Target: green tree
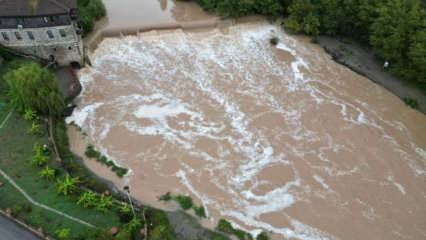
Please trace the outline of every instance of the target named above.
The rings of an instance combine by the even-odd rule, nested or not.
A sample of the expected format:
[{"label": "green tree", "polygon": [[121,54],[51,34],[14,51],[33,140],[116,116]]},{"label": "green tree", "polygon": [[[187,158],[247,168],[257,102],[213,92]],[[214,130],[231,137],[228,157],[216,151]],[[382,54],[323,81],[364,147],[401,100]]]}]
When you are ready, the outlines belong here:
[{"label": "green tree", "polygon": [[98,200],[96,194],[91,191],[86,191],[80,196],[77,202],[78,205],[81,205],[85,208],[90,208],[96,206]]},{"label": "green tree", "polygon": [[48,166],[47,166],[41,170],[39,174],[40,176],[41,177],[47,180],[52,180],[55,176],[55,169],[53,169]]},{"label": "green tree", "polygon": [[33,109],[40,113],[51,116],[58,116],[61,114],[64,107],[64,99],[58,88],[54,75],[47,70],[34,63],[29,63],[22,66],[17,69],[7,73],[4,77],[7,84],[7,94],[12,104],[20,111],[24,111],[27,109]]},{"label": "green tree", "polygon": [[289,17],[285,19],[284,24],[285,28],[291,32],[304,32],[310,35],[315,35],[319,34],[320,21],[318,20],[317,13],[317,6],[309,0],[300,0],[296,1],[293,1],[291,5],[288,8]]},{"label": "green tree", "polygon": [[78,177],[72,178],[67,174],[65,178],[63,180],[59,179],[57,181],[57,192],[62,194],[66,196],[72,194],[76,189],[79,182],[79,181]]}]

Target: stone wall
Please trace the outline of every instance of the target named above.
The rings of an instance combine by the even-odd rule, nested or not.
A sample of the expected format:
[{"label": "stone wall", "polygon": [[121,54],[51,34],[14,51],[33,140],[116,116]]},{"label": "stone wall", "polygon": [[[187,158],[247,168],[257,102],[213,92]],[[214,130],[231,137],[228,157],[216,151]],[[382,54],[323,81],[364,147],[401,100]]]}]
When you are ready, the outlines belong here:
[{"label": "stone wall", "polygon": [[64,66],[68,65],[71,63],[75,62],[83,65],[84,60],[83,43],[80,35],[77,34],[75,24],[69,25],[48,27],[28,28],[0,29],[0,44],[4,46],[25,54],[32,55],[47,60],[55,59],[59,65]]}]

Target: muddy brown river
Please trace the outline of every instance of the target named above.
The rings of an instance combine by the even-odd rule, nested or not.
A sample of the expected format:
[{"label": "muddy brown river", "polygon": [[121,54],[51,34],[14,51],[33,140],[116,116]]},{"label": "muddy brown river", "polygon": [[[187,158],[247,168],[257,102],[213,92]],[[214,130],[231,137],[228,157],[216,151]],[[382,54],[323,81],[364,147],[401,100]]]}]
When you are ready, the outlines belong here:
[{"label": "muddy brown river", "polygon": [[[208,219],[203,222],[207,226],[214,226],[220,218],[229,219],[235,225],[256,234],[263,229],[271,233],[274,239],[299,239],[306,240],[329,239],[426,239],[426,116],[407,107],[396,97],[382,87],[336,63],[322,49],[305,38],[288,35],[279,27],[262,20],[251,20],[220,27],[191,30],[180,29],[144,32],[137,35],[104,39],[90,55],[93,66],[81,70],[79,74],[84,90],[77,99],[78,107],[68,121],[79,125],[88,136],[84,136],[75,128],[69,129],[73,151],[82,154],[87,143],[93,144],[118,164],[131,170],[130,174],[121,180],[104,168],[87,159],[88,166],[120,186],[129,184],[135,198],[159,207],[172,208],[157,201],[157,197],[168,191],[178,194],[188,194],[207,209]],[[177,4],[170,1],[122,1],[106,0],[109,17],[108,27],[126,26],[137,21],[158,21],[175,22],[212,18],[190,3]],[[268,41],[273,35],[280,38],[278,46],[272,46]]]}]

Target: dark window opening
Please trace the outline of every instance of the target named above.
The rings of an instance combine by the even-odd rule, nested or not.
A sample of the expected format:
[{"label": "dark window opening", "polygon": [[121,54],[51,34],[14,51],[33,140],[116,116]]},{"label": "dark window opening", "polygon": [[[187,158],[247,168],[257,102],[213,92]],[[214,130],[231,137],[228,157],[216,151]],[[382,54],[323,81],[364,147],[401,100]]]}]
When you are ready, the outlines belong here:
[{"label": "dark window opening", "polygon": [[1,34],[4,40],[9,41],[10,40],[8,34],[6,32],[2,32]]},{"label": "dark window opening", "polygon": [[61,37],[66,37],[67,35],[65,30],[63,29],[61,29],[59,30]]},{"label": "dark window opening", "polygon": [[18,32],[16,32],[14,33],[17,40],[22,40],[22,37],[20,33]]},{"label": "dark window opening", "polygon": [[33,33],[31,31],[27,31],[28,38],[31,40],[34,40],[35,39]]},{"label": "dark window opening", "polygon": [[47,34],[50,39],[53,39],[54,37],[53,33],[50,29],[49,31],[48,29]]}]

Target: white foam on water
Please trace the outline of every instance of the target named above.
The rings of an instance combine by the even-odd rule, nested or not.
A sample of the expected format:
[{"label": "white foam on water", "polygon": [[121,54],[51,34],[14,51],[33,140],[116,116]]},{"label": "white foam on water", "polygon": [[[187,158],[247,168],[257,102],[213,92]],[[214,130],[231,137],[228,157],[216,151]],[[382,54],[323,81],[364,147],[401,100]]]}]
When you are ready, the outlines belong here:
[{"label": "white foam on water", "polygon": [[387,179],[389,181],[402,193],[400,194],[406,195],[406,192],[404,186],[399,183],[395,181],[393,176],[388,176]]},{"label": "white foam on water", "polygon": [[329,188],[329,187],[325,182],[323,178],[317,175],[313,175],[314,180],[318,182],[323,188],[328,190]]},{"label": "white foam on water", "polygon": [[[164,34],[151,34],[104,40],[94,55],[92,74],[104,74],[107,81],[117,87],[132,85],[136,94],[112,97],[107,104],[117,112],[109,119],[100,120],[103,127],[97,134],[108,139],[109,127],[122,126],[137,134],[160,136],[167,142],[175,145],[198,160],[208,162],[203,169],[194,169],[182,159],[178,159],[181,168],[176,174],[184,187],[201,201],[206,208],[213,209],[250,227],[252,233],[257,234],[263,229],[286,237],[307,240],[336,239],[330,235],[287,216],[292,224],[284,229],[258,219],[263,214],[277,212],[282,213],[300,200],[307,200],[315,194],[298,174],[292,159],[304,161],[311,168],[334,178],[355,175],[363,170],[362,166],[348,162],[343,168],[329,159],[329,153],[352,152],[357,146],[337,142],[333,137],[316,129],[310,129],[303,125],[305,110],[313,104],[331,104],[336,107],[336,114],[352,128],[368,126],[383,135],[383,139],[397,149],[401,149],[401,145],[384,130],[383,124],[391,124],[380,118],[377,113],[366,104],[359,101],[347,101],[331,83],[314,81],[308,73],[315,70],[315,55],[312,60],[303,58],[301,52],[306,51],[303,46],[274,27],[263,24],[262,26],[243,28],[231,28],[229,35],[216,30],[206,33],[185,33],[180,31]],[[262,194],[255,194],[252,186],[259,183],[257,176],[264,169],[276,163],[290,165],[294,178]],[[257,128],[251,125],[252,121],[271,113],[278,114],[285,122],[287,130],[278,129],[275,139],[268,138]],[[206,172],[202,176],[227,194],[235,206],[227,205],[194,186],[190,179],[197,178],[200,171]],[[276,49],[289,52],[295,60],[289,63],[278,63],[271,52],[269,42],[271,30],[275,30],[281,40]],[[279,81],[283,90],[282,95],[301,94],[308,95],[306,100],[299,102],[285,101],[271,89],[272,76]],[[197,140],[204,139],[218,145],[216,153],[212,154],[196,146]],[[91,112],[90,108],[77,111],[75,118],[83,126]],[[312,178],[328,191],[333,191],[320,175],[314,174]],[[254,115],[246,111],[247,106],[263,106],[262,111]],[[120,73],[124,69],[139,79],[123,79]],[[307,155],[314,155],[321,165],[303,159]],[[275,141],[281,137],[295,141],[294,145]],[[419,155],[426,156],[423,148],[412,145]],[[400,192],[405,192],[403,185],[393,182]],[[248,104],[239,100],[239,96],[253,100]],[[318,147],[306,149],[305,144],[317,143]],[[141,119],[151,120],[149,124],[140,125]],[[221,116],[208,116],[210,110]],[[416,159],[407,158],[407,162],[414,163]],[[184,114],[186,121],[177,120]],[[371,216],[371,209],[366,212],[367,216]],[[212,109],[203,109],[202,104]],[[410,155],[398,150],[401,155]],[[107,149],[103,149],[104,154],[108,154]],[[200,40],[200,34],[206,36]],[[87,79],[87,85],[93,80]]]},{"label": "white foam on water", "polygon": [[82,128],[84,127],[84,124],[89,116],[95,112],[97,108],[103,105],[105,103],[97,102],[99,103],[94,103],[86,106],[81,109],[77,108],[75,108],[72,115],[66,118],[66,123],[68,124],[73,123]]}]

